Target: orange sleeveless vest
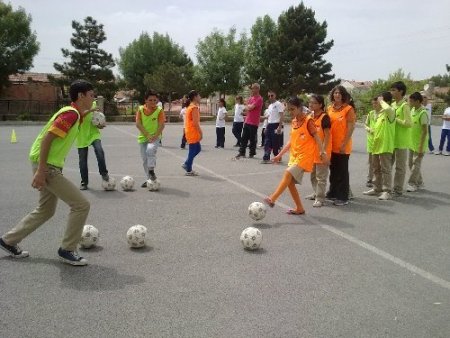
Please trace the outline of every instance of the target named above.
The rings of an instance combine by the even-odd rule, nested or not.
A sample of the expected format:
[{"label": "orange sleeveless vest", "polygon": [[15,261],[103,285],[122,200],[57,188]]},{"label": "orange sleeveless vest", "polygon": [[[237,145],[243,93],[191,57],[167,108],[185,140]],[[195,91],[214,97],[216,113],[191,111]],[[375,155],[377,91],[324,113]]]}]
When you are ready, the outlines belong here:
[{"label": "orange sleeveless vest", "polygon": [[[328,107],[328,114],[330,118],[331,122],[331,126],[332,152],[336,153],[340,153],[340,148],[345,138],[347,131],[347,117],[348,113],[352,108],[352,106],[346,104],[339,110],[334,110],[332,105]],[[350,139],[347,144],[345,148],[345,153],[350,155],[352,148],[352,140]]]},{"label": "orange sleeveless vest", "polygon": [[[314,118],[314,115],[311,115],[311,117],[314,121],[315,127],[316,125],[317,134],[321,140],[323,142],[325,138],[324,130],[322,128],[322,120],[326,113],[322,113],[318,118]],[[314,163],[321,164],[322,164],[322,161],[320,157],[320,151],[319,146],[315,142],[316,147],[314,157]],[[328,144],[325,150],[326,150],[327,155],[329,159],[331,155],[332,146],[331,137],[331,129],[330,131],[330,137],[328,141]]]},{"label": "orange sleeveless vest", "polygon": [[184,124],[185,128],[185,136],[188,143],[191,144],[196,143],[200,141],[200,132],[194,127],[193,118],[193,110],[199,110],[198,106],[192,104],[186,109],[185,122]]},{"label": "orange sleeveless vest", "polygon": [[292,122],[290,138],[291,145],[290,146],[290,156],[288,166],[296,165],[303,169],[303,170],[307,172],[311,172],[313,167],[314,161],[314,155],[316,148],[316,144],[314,138],[310,134],[307,127],[309,121],[312,117],[307,116],[301,126],[299,126],[297,121],[295,118]]}]

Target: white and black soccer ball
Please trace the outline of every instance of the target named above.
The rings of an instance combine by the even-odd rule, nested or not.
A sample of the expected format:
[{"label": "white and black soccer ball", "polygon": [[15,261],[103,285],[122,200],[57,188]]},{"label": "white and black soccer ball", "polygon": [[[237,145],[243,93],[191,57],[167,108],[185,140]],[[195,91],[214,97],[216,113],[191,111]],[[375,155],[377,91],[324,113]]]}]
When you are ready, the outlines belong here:
[{"label": "white and black soccer ball", "polygon": [[85,225],[82,232],[81,239],[79,243],[82,248],[86,248],[86,249],[90,248],[94,246],[98,243],[99,239],[99,232],[97,228],[92,225]]},{"label": "white and black soccer ball", "polygon": [[135,182],[133,178],[134,177],[129,176],[125,176],[121,179],[120,184],[121,188],[125,191],[129,191],[133,190],[133,189]]},{"label": "white and black soccer ball", "polygon": [[260,230],[254,227],[248,227],[242,231],[240,238],[240,240],[244,248],[250,250],[256,250],[260,247],[262,240],[262,234]]},{"label": "white and black soccer ball", "polygon": [[94,111],[92,117],[92,124],[97,127],[104,127],[106,124],[106,120],[105,116],[102,112],[98,111]]},{"label": "white and black soccer ball", "polygon": [[248,214],[253,220],[258,221],[263,219],[266,215],[266,211],[267,211],[266,207],[263,203],[259,202],[253,202],[249,205],[248,210]]},{"label": "white and black soccer ball", "polygon": [[149,179],[148,181],[147,179],[147,187],[149,191],[158,191],[161,185],[159,180],[157,179],[153,180]]},{"label": "white and black soccer ball", "polygon": [[147,229],[145,226],[141,225],[138,224],[130,227],[126,234],[127,238],[128,245],[132,248],[140,248],[145,246],[146,245],[146,241]]},{"label": "white and black soccer ball", "polygon": [[116,186],[116,181],[113,177],[109,177],[109,179],[108,181],[102,180],[102,188],[106,191],[111,191],[115,190]]}]

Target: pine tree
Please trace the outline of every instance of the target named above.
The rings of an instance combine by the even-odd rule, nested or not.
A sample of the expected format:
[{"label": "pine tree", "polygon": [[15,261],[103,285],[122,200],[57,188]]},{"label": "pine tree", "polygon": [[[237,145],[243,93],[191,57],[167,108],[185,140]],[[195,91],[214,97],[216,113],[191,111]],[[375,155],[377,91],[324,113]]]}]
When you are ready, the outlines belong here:
[{"label": "pine tree", "polygon": [[112,69],[115,65],[112,55],[99,48],[99,45],[107,39],[103,28],[103,24],[99,24],[91,17],[89,16],[84,19],[84,25],[76,21],[72,21],[72,27],[74,30],[70,41],[75,50],[73,51],[63,48],[61,50],[64,57],[71,60],[62,64],[54,63],[54,68],[62,74],[64,78],[58,79],[52,78],[51,80],[57,84],[66,86],[76,79],[84,79],[90,81],[94,86],[98,94],[103,96],[109,100],[113,97],[116,87],[114,75]]}]

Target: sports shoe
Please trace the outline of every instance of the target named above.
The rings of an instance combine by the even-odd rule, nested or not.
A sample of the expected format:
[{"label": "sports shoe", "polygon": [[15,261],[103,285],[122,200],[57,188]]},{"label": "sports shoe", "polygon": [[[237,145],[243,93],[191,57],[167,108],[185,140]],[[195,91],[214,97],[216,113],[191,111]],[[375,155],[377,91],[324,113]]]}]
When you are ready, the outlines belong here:
[{"label": "sports shoe", "polygon": [[150,173],[149,176],[150,180],[155,181],[157,178],[155,174],[156,173]]},{"label": "sports shoe", "polygon": [[273,162],[269,160],[263,160],[259,162],[261,163],[259,164],[270,164]]},{"label": "sports shoe", "polygon": [[417,187],[413,185],[408,184],[407,187],[406,191],[409,192],[413,192],[417,191]]},{"label": "sports shoe", "polygon": [[80,185],[80,190],[87,190],[88,188],[87,184],[82,182]]},{"label": "sports shoe", "polygon": [[319,201],[320,200],[315,200],[313,204],[313,207],[321,207],[323,206],[323,202]]},{"label": "sports shoe", "polygon": [[349,204],[349,202],[348,201],[340,200],[335,200],[333,204],[336,206],[344,206]]},{"label": "sports shoe", "polygon": [[234,159],[237,160],[244,158],[245,158],[245,155],[244,155],[239,154],[235,156]]},{"label": "sports shoe", "polygon": [[435,155],[442,155],[442,151],[436,150],[434,152]]},{"label": "sports shoe", "polygon": [[365,191],[364,190],[363,195],[372,196],[378,196],[380,193],[374,189],[369,189],[371,190]]},{"label": "sports shoe", "polygon": [[306,196],[305,195],[305,199],[310,200],[315,200],[316,197],[314,193]]},{"label": "sports shoe", "polygon": [[147,182],[146,180],[143,184],[142,182],[141,188],[147,188]]},{"label": "sports shoe", "polygon": [[386,192],[382,192],[378,198],[380,200],[388,200],[392,199],[391,194],[389,192],[385,191]]},{"label": "sports shoe", "polygon": [[251,159],[255,157],[257,155],[255,154],[251,155],[249,155],[250,160]]},{"label": "sports shoe", "polygon": [[191,170],[193,171],[187,172],[186,171],[185,176],[199,176],[199,174],[195,171]]},{"label": "sports shoe", "polygon": [[373,184],[372,180],[368,180],[366,183],[366,187],[371,188],[373,187]]},{"label": "sports shoe", "polygon": [[61,261],[68,264],[76,266],[83,266],[88,264],[88,263],[86,259],[78,255],[79,254],[75,251],[70,251],[59,248],[58,250],[58,254],[60,258]]},{"label": "sports shoe", "polygon": [[418,189],[425,189],[425,187],[424,183],[422,183],[418,185],[417,188]]},{"label": "sports shoe", "polygon": [[392,193],[393,198],[394,197],[402,197],[403,195],[403,193],[402,192],[394,191]]},{"label": "sports shoe", "polygon": [[187,170],[187,166],[184,162],[181,166],[186,172]]},{"label": "sports shoe", "polygon": [[102,174],[102,179],[107,182],[109,181],[109,175],[107,174],[103,175]]},{"label": "sports shoe", "polygon": [[7,252],[11,257],[16,258],[24,258],[29,256],[29,252],[27,251],[22,251],[19,247],[18,245],[14,245],[14,246],[6,244],[3,240],[3,239],[0,238],[0,248]]},{"label": "sports shoe", "polygon": [[446,156],[450,156],[450,152],[446,151],[442,153],[444,154],[442,155]]}]

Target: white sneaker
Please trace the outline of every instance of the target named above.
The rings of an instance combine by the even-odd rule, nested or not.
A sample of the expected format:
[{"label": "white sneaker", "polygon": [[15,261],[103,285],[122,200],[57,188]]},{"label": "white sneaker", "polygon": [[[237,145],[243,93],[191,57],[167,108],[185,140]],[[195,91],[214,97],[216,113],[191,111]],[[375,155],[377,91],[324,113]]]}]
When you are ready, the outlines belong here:
[{"label": "white sneaker", "polygon": [[408,184],[407,187],[406,191],[409,192],[413,192],[417,191],[417,187],[413,185]]},{"label": "white sneaker", "polygon": [[422,183],[418,185],[417,188],[418,189],[425,189],[425,187],[424,183]]},{"label": "white sneaker", "polygon": [[314,193],[312,194],[308,195],[304,198],[306,199],[309,200],[315,200],[315,196],[316,197]]},{"label": "white sneaker", "polygon": [[443,155],[446,156],[450,156],[450,152],[445,151],[444,153],[443,151]]},{"label": "white sneaker", "polygon": [[323,206],[323,202],[319,201],[320,200],[315,200],[314,204],[313,202],[313,207],[321,207]]},{"label": "white sneaker", "polygon": [[382,192],[380,196],[377,198],[380,200],[390,200],[392,198],[389,192],[385,191],[386,192]]},{"label": "white sneaker", "polygon": [[374,189],[369,189],[371,190],[365,191],[364,190],[363,195],[372,196],[378,196],[380,193]]},{"label": "white sneaker", "polygon": [[435,155],[441,155],[442,153],[442,151],[436,150],[434,152]]}]

